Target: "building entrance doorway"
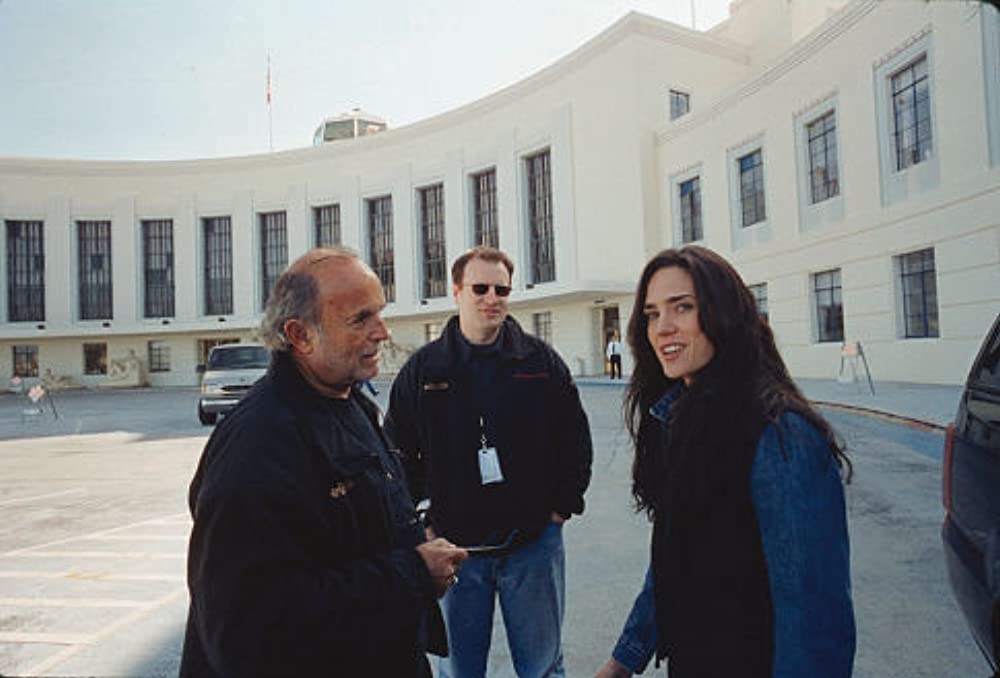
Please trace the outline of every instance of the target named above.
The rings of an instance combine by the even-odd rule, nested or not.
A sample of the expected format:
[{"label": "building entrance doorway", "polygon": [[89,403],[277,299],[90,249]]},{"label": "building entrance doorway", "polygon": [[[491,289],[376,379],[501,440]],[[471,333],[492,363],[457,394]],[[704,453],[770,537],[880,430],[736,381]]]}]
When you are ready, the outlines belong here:
[{"label": "building entrance doorway", "polygon": [[603,375],[611,375],[611,361],[609,360],[607,348],[609,343],[613,338],[618,337],[618,341],[621,341],[619,310],[618,305],[601,308],[601,340],[600,345],[603,358]]}]

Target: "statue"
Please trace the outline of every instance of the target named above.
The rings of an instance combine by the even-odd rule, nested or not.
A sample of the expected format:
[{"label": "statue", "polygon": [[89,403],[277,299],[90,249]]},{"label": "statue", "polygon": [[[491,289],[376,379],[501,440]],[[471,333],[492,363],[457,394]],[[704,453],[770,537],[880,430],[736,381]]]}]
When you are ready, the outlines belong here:
[{"label": "statue", "polygon": [[46,369],[41,381],[43,387],[48,391],[54,391],[76,389],[82,388],[82,386],[74,381],[69,375],[58,375],[52,372],[51,367]]},{"label": "statue", "polygon": [[110,359],[108,366],[108,370],[106,378],[98,384],[98,388],[123,388],[143,386],[147,385],[142,363],[133,350],[129,349],[128,354],[122,358]]}]

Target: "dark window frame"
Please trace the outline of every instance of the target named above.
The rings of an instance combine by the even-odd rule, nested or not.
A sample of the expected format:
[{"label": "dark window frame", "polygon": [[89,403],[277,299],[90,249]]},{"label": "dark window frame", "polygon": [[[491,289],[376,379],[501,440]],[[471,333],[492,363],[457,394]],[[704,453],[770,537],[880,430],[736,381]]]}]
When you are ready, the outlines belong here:
[{"label": "dark window frame", "polygon": [[813,291],[817,325],[817,341],[821,343],[826,342],[844,342],[844,322],[842,292],[842,278],[840,269],[831,269],[812,274]]},{"label": "dark window frame", "polygon": [[265,307],[272,289],[280,276],[288,266],[287,221],[286,211],[258,212],[260,243],[261,309]]},{"label": "dark window frame", "polygon": [[366,207],[368,232],[369,264],[380,280],[387,304],[395,301],[395,291],[392,195],[386,195],[377,197],[366,199]]},{"label": "dark window frame", "polygon": [[703,235],[700,186],[700,176],[694,176],[678,184],[678,194],[680,203],[681,233],[683,243],[688,243],[704,239]]},{"label": "dark window frame", "polygon": [[340,203],[330,204],[313,207],[314,235],[314,243],[316,247],[333,247],[342,245],[341,218]]},{"label": "dark window frame", "polygon": [[669,89],[670,107],[670,119],[673,121],[687,114],[690,110],[690,93],[674,89]]},{"label": "dark window frame", "polygon": [[758,314],[764,322],[769,322],[768,288],[767,283],[760,283],[747,286],[754,298]]},{"label": "dark window frame", "polygon": [[933,149],[933,131],[931,125],[929,65],[927,54],[923,53],[895,72],[889,78],[889,92],[892,108],[892,135],[894,146],[896,171],[901,171],[927,160]]},{"label": "dark window frame", "polygon": [[483,245],[498,248],[499,244],[496,185],[496,168],[492,168],[471,175],[473,214],[473,233],[474,245]]},{"label": "dark window frame", "polygon": [[767,220],[766,211],[763,160],[762,148],[758,148],[750,152],[742,155],[736,160],[739,184],[739,202],[741,217],[741,225],[745,228]]},{"label": "dark window frame", "polygon": [[839,195],[839,165],[836,138],[836,117],[833,109],[816,118],[806,125],[807,153],[809,162],[810,204],[816,204]]},{"label": "dark window frame", "polygon": [[531,283],[535,284],[555,281],[556,278],[551,176],[551,150],[547,149],[529,156],[524,159],[526,169],[530,264]]},{"label": "dark window frame", "polygon": [[904,338],[934,338],[940,336],[936,279],[935,253],[932,247],[897,256],[903,309]]},{"label": "dark window frame", "polygon": [[172,372],[171,363],[171,348],[168,342],[161,340],[150,340],[147,343],[148,372],[153,373]]},{"label": "dark window frame", "polygon": [[173,221],[169,219],[160,220],[141,220],[143,252],[144,318],[172,318],[175,314],[175,278],[173,240]]},{"label": "dark window frame", "polygon": [[77,220],[79,320],[113,320],[113,266],[111,221],[105,220]]},{"label": "dark window frame", "polygon": [[532,314],[532,325],[534,335],[548,344],[551,344],[552,336],[552,315],[551,311],[540,311]]},{"label": "dark window frame", "polygon": [[444,185],[440,183],[418,189],[418,203],[420,223],[422,270],[422,298],[427,299],[447,296],[447,275],[445,238]]},{"label": "dark window frame", "polygon": [[16,344],[12,346],[13,372],[12,376],[22,378],[30,378],[39,376],[39,368],[38,364],[39,346],[36,344]]},{"label": "dark window frame", "polygon": [[203,252],[204,311],[206,315],[219,316],[233,314],[232,234],[232,225],[230,216],[202,218]]},{"label": "dark window frame", "polygon": [[7,249],[7,285],[8,295],[7,318],[9,322],[45,322],[45,266],[44,243],[44,222],[35,220],[6,220]]},{"label": "dark window frame", "polygon": [[107,375],[107,343],[101,342],[88,343],[83,343],[83,352],[84,364],[83,373],[86,375]]}]

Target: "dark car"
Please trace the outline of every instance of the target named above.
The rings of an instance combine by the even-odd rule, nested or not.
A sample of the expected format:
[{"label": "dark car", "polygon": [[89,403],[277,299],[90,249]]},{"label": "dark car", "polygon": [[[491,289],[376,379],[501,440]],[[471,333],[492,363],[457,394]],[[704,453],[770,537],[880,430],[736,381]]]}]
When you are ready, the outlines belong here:
[{"label": "dark car", "polygon": [[974,637],[997,677],[1000,654],[1000,316],[999,314],[974,363],[961,398],[955,421],[948,429],[945,445],[943,471],[943,501],[946,512],[942,533],[946,564],[953,593],[972,631]]}]

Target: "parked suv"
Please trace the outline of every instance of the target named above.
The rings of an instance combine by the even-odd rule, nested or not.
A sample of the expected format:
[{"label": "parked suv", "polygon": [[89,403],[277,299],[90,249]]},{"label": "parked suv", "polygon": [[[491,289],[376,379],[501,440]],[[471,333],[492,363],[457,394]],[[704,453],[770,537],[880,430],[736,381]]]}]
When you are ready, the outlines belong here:
[{"label": "parked suv", "polygon": [[215,423],[219,414],[224,414],[233,408],[256,381],[266,373],[270,360],[270,351],[264,346],[259,344],[237,343],[214,346],[210,351],[202,379],[198,407],[198,417],[202,424],[210,425]]},{"label": "parked suv", "polygon": [[943,473],[943,501],[946,512],[942,533],[946,564],[953,593],[972,631],[974,638],[997,676],[1000,657],[1000,316],[999,314],[974,363],[961,398],[955,421],[948,429],[945,443]]}]

